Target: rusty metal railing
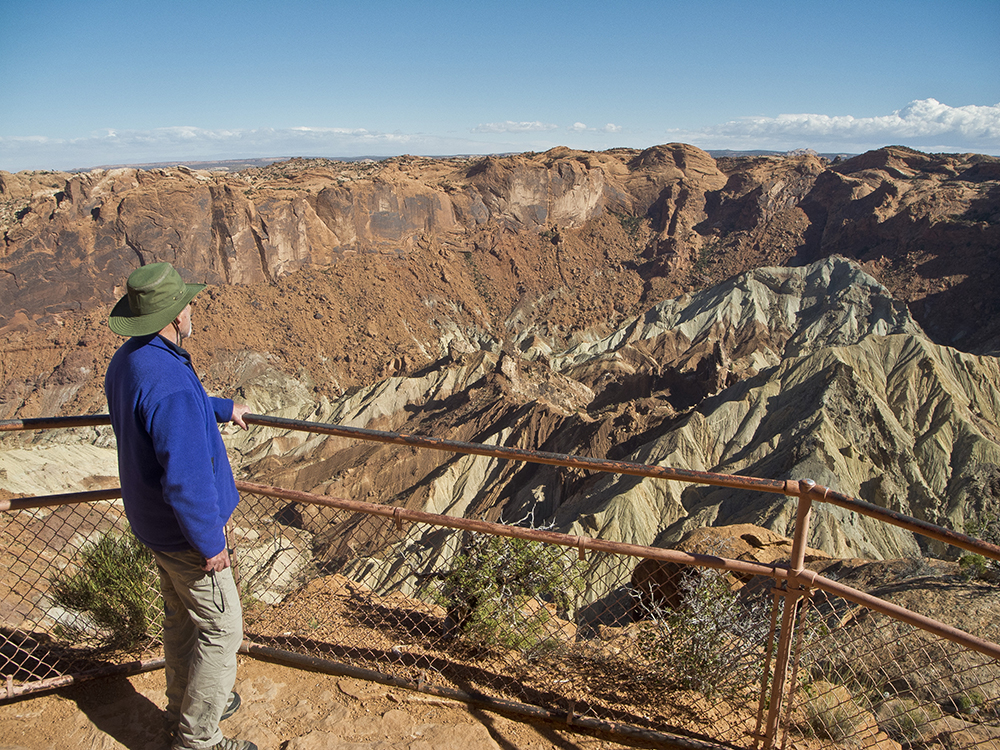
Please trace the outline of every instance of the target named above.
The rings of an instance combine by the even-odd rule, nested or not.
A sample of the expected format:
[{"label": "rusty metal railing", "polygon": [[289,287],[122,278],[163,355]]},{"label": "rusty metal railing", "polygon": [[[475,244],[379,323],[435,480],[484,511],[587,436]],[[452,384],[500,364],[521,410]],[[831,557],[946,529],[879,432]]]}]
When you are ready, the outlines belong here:
[{"label": "rusty metal railing", "polygon": [[[755,577],[772,579],[774,599],[769,634],[761,640],[758,664],[760,687],[755,726],[739,730],[757,745],[770,749],[786,742],[791,728],[809,725],[826,727],[819,732],[820,738],[843,740],[841,729],[829,730],[829,714],[840,718],[846,704],[867,717],[876,704],[866,707],[857,695],[832,705],[828,696],[819,719],[802,720],[801,715],[816,713],[817,696],[841,695],[836,691],[816,692],[815,685],[828,683],[814,678],[806,685],[807,701],[795,701],[802,674],[825,674],[819,662],[800,665],[802,653],[823,651],[814,644],[826,641],[810,625],[801,603],[809,602],[815,590],[859,606],[932,637],[979,655],[984,661],[974,668],[991,674],[1000,658],[1000,648],[994,640],[982,638],[819,575],[805,568],[804,559],[812,502],[827,502],[993,559],[1000,559],[1000,547],[833,492],[810,481],[784,481],[683,470],[616,461],[509,448],[247,414],[248,424],[423,448],[582,469],[778,493],[800,499],[791,558],[787,565],[768,565],[711,554],[695,554],[560,534],[553,532],[431,514],[413,510],[333,498],[243,482],[237,483],[243,497],[260,498],[256,503],[261,508],[248,515],[249,502],[241,503],[242,515],[237,524],[255,528],[253,539],[261,538],[260,530],[268,525],[277,500],[329,509],[354,539],[366,539],[367,553],[339,563],[334,574],[329,568],[297,581],[303,591],[332,575],[353,574],[354,585],[376,581],[387,590],[409,587],[410,594],[421,594],[426,601],[446,601],[447,594],[406,582],[397,574],[373,573],[374,565],[386,564],[389,550],[399,551],[428,533],[428,529],[451,529],[464,535],[465,543],[484,538],[510,539],[566,549],[582,563],[597,555],[602,562],[590,562],[588,585],[602,591],[625,584],[605,573],[605,581],[595,583],[593,570],[618,571],[631,568],[620,560],[648,560],[700,570],[714,570],[749,581]],[[280,636],[284,631],[270,620],[276,610],[272,607],[258,622],[251,606],[250,621],[261,623],[260,640],[247,643],[247,651],[271,654],[282,645],[297,653],[318,649],[309,659],[328,662],[312,638]],[[0,501],[0,510],[22,511],[108,501],[118,496],[115,490]],[[590,722],[603,728],[624,726],[623,721],[606,719],[615,712],[600,705],[582,688],[576,698],[567,698],[567,708],[562,713],[569,721]],[[109,423],[107,415],[0,422],[0,431],[101,425]],[[675,626],[676,617],[646,603],[641,617],[630,613],[632,625],[639,623],[636,640],[661,647],[657,633],[641,624],[650,622]],[[603,650],[576,645],[586,640],[579,636],[572,647],[560,648],[561,659],[596,665],[614,671],[618,662]],[[452,644],[434,641],[433,647],[445,655],[413,657],[410,664],[425,664],[424,676],[412,680],[398,675],[393,678],[418,688],[443,689],[430,684],[426,676],[427,666],[441,665],[454,650]],[[430,574],[416,565],[405,575],[415,579],[447,576],[447,559]],[[360,518],[383,519],[389,526],[359,533]],[[477,699],[504,703],[504,697],[487,693],[500,689],[490,685],[486,692],[461,693]],[[420,612],[421,621],[447,623],[449,613]],[[863,720],[847,718],[840,721],[857,733],[866,731]],[[240,554],[244,578],[259,573],[251,559],[245,562]],[[563,560],[553,564],[570,576],[574,564]],[[286,528],[276,538],[275,549],[290,541]],[[377,588],[367,587],[372,601],[383,602]],[[686,741],[697,744],[700,730],[696,725]],[[740,744],[731,736],[712,740]],[[13,695],[12,678],[7,676],[8,696]],[[354,647],[339,647],[341,659]],[[406,629],[399,622],[388,622],[390,627]],[[823,664],[831,663],[831,656],[824,651]],[[647,733],[653,729],[638,727],[635,731]],[[528,703],[538,690],[531,688]],[[902,715],[909,717],[912,712],[908,707]],[[632,659],[641,659],[643,654],[632,654]],[[372,610],[387,611],[381,604]],[[655,679],[655,664],[649,667]],[[419,595],[406,600],[418,602]],[[862,682],[855,675],[852,684]],[[511,666],[500,664],[497,671]],[[565,638],[552,636],[550,642]],[[993,685],[992,677],[984,684]]]},{"label": "rusty metal railing", "polygon": [[[261,415],[248,414],[243,417],[247,424],[383,443],[587,470],[787,495],[830,504],[993,559],[1000,559],[1000,546],[899,513],[840,493],[809,480],[778,480],[690,470],[595,458],[450,440]],[[110,425],[110,417],[104,414],[67,417],[27,419],[0,421],[0,432],[34,429],[67,428]]]}]

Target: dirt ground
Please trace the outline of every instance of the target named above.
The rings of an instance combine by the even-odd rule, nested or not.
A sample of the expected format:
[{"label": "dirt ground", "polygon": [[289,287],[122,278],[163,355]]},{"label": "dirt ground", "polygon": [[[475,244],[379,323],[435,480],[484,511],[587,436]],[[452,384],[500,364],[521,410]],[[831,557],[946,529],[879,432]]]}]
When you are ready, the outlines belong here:
[{"label": "dirt ground", "polygon": [[[605,738],[576,733],[552,724],[529,723],[450,700],[354,679],[307,671],[240,655],[236,688],[244,702],[237,713],[221,725],[225,735],[251,740],[262,750],[621,750],[628,747]],[[128,677],[97,679],[54,692],[0,705],[0,750],[51,750],[69,748],[101,750],[168,750],[170,741],[163,726],[164,672],[159,670]]]}]

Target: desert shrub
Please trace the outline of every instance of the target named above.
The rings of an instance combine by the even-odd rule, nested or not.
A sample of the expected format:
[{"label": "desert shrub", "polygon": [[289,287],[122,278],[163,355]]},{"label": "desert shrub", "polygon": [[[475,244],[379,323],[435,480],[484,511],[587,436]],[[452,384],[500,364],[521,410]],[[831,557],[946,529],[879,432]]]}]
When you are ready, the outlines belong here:
[{"label": "desert shrub", "polygon": [[976,714],[985,703],[985,699],[983,695],[977,691],[973,690],[968,692],[959,693],[951,697],[945,702],[948,709],[961,714]]},{"label": "desert shrub", "polygon": [[959,567],[962,578],[966,580],[971,580],[984,578],[989,570],[988,559],[982,555],[976,554],[969,554],[962,556],[959,560]]},{"label": "desert shrub", "polygon": [[860,716],[861,711],[846,689],[842,687],[820,682],[804,686],[805,699],[804,708],[808,725],[817,736],[839,742],[843,741],[857,733],[861,724]]},{"label": "desert shrub", "polygon": [[639,244],[644,226],[648,220],[645,216],[626,214],[616,214],[621,226],[628,236],[633,242]]},{"label": "desert shrub", "polygon": [[[995,545],[1000,545],[1000,516],[996,511],[1000,509],[994,504],[990,509],[982,513],[979,520],[970,521],[965,524],[965,532],[969,535]],[[969,554],[961,557],[959,561],[963,576],[967,578],[984,578],[996,580],[996,574],[1000,574],[1000,561],[977,554]]]},{"label": "desert shrub", "polygon": [[476,534],[469,537],[445,574],[436,598],[447,609],[449,628],[469,643],[486,648],[515,649],[530,658],[539,656],[558,647],[561,618],[567,616],[582,585],[577,562],[569,560],[561,548],[529,540]]},{"label": "desert shrub", "polygon": [[809,703],[806,708],[809,713],[810,725],[815,729],[818,736],[840,742],[855,734],[857,730],[856,718],[849,709],[840,705],[831,706],[826,708],[817,708],[815,704]]},{"label": "desert shrub", "polygon": [[914,700],[902,698],[897,698],[884,702],[878,711],[878,723],[880,728],[893,739],[905,746],[921,740],[921,732],[924,727],[941,718],[941,710],[934,704],[921,704]]},{"label": "desert shrub", "polygon": [[726,573],[721,571],[692,569],[684,574],[680,584],[681,604],[677,609],[651,601],[636,592],[637,605],[645,624],[638,631],[639,646],[647,658],[647,673],[667,686],[698,691],[709,697],[719,696],[739,698],[759,683],[763,663],[762,655],[770,630],[769,607],[764,600],[741,602]]},{"label": "desert shrub", "polygon": [[162,613],[154,594],[158,589],[158,578],[150,551],[130,534],[107,532],[98,541],[81,549],[79,567],[75,572],[61,574],[52,584],[52,595],[58,605],[87,614],[97,629],[84,626],[79,617],[74,624],[61,626],[65,635],[78,639],[96,639],[101,646],[113,648],[130,648],[159,630]]}]

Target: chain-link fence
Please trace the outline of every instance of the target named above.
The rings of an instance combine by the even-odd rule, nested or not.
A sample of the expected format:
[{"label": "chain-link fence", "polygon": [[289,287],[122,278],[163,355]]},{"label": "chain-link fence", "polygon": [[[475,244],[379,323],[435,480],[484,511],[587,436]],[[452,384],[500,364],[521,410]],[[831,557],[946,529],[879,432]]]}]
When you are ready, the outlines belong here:
[{"label": "chain-link fence", "polygon": [[[679,743],[767,747],[1000,748],[1000,649],[991,607],[968,604],[969,627],[982,641],[942,638],[933,621],[886,615],[881,601],[812,574],[799,577],[785,565],[732,560],[724,539],[710,554],[697,555],[570,537],[549,532],[439,516],[240,483],[242,500],[230,524],[229,538],[244,605],[247,649],[313,660],[434,692],[446,691],[488,703],[537,707],[571,722],[670,734]],[[120,500],[110,491],[81,499],[67,497],[4,513],[0,525],[0,667],[9,697],[92,675],[150,666],[160,657],[160,597],[152,558],[130,536]],[[984,585],[970,596],[996,597],[996,587]]]},{"label": "chain-link fence", "polygon": [[[1000,661],[871,610],[816,591],[803,616],[802,641],[796,672],[797,689],[785,722],[785,730],[825,746],[929,748],[1000,748]],[[984,627],[995,642],[1000,631],[995,620]],[[995,587],[985,587],[984,596],[1000,597]]]},{"label": "chain-link fence", "polygon": [[120,500],[109,499],[6,512],[0,524],[0,673],[4,678],[7,698],[26,690],[59,686],[78,675],[94,675],[121,668],[141,668],[142,662],[160,657],[161,611],[158,582],[151,556],[132,536]]},{"label": "chain-link fence", "polygon": [[[233,528],[249,640],[264,646],[329,659],[407,679],[415,684],[456,688],[466,694],[530,704],[572,716],[740,744],[754,732],[768,643],[772,636],[770,586],[748,587],[730,573],[614,553],[594,552],[540,541],[398,520],[330,507],[305,507],[266,495],[244,495]],[[314,536],[303,530],[302,512],[321,513],[324,532]]]}]

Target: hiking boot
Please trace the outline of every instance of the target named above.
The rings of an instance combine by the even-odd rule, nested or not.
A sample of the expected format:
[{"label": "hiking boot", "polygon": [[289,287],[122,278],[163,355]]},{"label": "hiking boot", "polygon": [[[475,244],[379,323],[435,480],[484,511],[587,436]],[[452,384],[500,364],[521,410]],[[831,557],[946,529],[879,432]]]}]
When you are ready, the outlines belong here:
[{"label": "hiking boot", "polygon": [[[232,716],[241,707],[241,696],[236,692],[232,690],[229,701],[220,718],[220,722]],[[178,721],[178,717],[167,713],[164,719],[164,726],[167,732],[172,737],[176,736]]]},{"label": "hiking boot", "polygon": [[212,746],[208,750],[258,750],[257,746],[253,743],[249,741],[229,738],[222,738],[224,739]]},{"label": "hiking boot", "polygon": [[230,700],[221,716],[220,721],[230,717],[241,707],[241,700],[240,696],[236,691],[231,692]]},{"label": "hiking boot", "polygon": [[[253,743],[249,741],[231,738],[224,738],[220,741],[206,750],[258,750],[257,746]],[[171,750],[184,750],[180,745],[173,745]]]},{"label": "hiking boot", "polygon": [[[207,748],[207,750],[258,750],[258,746],[251,741],[224,737],[221,741]],[[184,750],[181,746],[176,744],[172,746],[172,750]]]}]

